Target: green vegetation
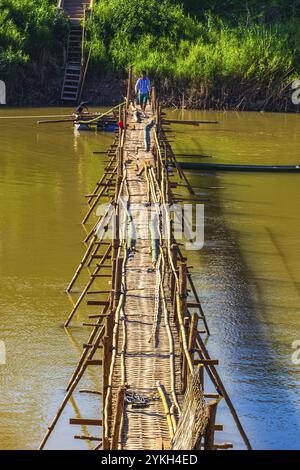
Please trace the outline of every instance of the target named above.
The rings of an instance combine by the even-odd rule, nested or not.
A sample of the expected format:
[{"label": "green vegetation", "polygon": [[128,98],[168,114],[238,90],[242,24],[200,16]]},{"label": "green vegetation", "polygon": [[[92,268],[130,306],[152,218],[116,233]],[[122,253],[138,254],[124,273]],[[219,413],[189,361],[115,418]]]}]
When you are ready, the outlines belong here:
[{"label": "green vegetation", "polygon": [[30,87],[41,87],[55,75],[59,73],[59,67],[62,63],[63,53],[62,46],[66,41],[68,30],[68,22],[64,14],[58,13],[56,6],[57,2],[48,0],[0,0],[0,78],[6,79],[10,96],[15,94],[21,87],[26,86],[22,92],[30,92]]},{"label": "green vegetation", "polygon": [[222,106],[230,101],[229,105],[238,106],[242,99],[243,106],[262,101],[270,105],[282,98],[292,78],[297,75],[299,60],[300,36],[300,20],[291,18],[291,14],[300,11],[300,3],[295,1],[280,2],[275,0],[268,2],[229,0],[203,1],[199,2],[187,1],[182,5],[173,0],[108,0],[96,4],[88,25],[93,64],[101,69],[119,72],[125,71],[129,64],[133,64],[136,71],[145,68],[153,78],[163,85],[166,93],[180,89],[187,91],[193,105],[201,104],[209,98],[209,104]]}]

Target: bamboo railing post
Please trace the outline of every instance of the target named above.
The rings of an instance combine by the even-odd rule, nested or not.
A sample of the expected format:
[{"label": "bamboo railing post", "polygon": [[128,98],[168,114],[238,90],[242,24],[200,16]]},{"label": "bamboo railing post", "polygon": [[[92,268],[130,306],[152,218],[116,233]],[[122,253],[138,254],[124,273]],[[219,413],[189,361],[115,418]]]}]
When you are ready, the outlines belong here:
[{"label": "bamboo railing post", "polygon": [[123,415],[124,407],[124,403],[126,388],[126,386],[121,386],[118,391],[116,407],[115,418],[113,426],[111,445],[110,449],[113,450],[118,450],[118,445],[121,438],[121,431],[122,433],[121,424]]},{"label": "bamboo railing post", "polygon": [[218,401],[214,400],[214,401],[209,402],[207,406],[208,416],[208,421],[205,432],[204,439],[204,450],[215,450],[214,445],[215,426],[216,416]]},{"label": "bamboo railing post", "polygon": [[[103,376],[102,393],[103,413],[104,411],[104,404],[105,404],[108,387],[109,374],[110,366],[110,359],[111,355],[109,350],[110,346],[110,341],[109,336],[105,336],[102,341],[103,347]],[[103,415],[103,430],[102,434],[103,440],[103,450],[108,450],[109,448],[109,442],[107,438],[106,439],[107,431],[105,427],[105,423],[104,414]]]},{"label": "bamboo railing post", "polygon": [[129,68],[128,78],[127,93],[127,101],[126,106],[128,110],[131,101],[132,93],[132,79],[133,71],[133,67],[132,64]]},{"label": "bamboo railing post", "polygon": [[[183,394],[186,392],[188,376],[188,370],[186,358],[184,353],[183,352],[182,369],[182,379],[181,390]],[[187,317],[185,317],[184,320],[184,326],[186,337],[188,337],[189,333],[190,319]]]},{"label": "bamboo railing post", "polygon": [[202,389],[203,392],[204,390],[204,366],[203,364],[199,364],[198,369],[198,373],[199,381],[201,385]]},{"label": "bamboo railing post", "polygon": [[[122,281],[122,274],[124,259],[122,256],[118,255],[116,260],[115,269],[114,293],[113,298],[112,310],[110,314],[107,319],[107,334],[108,338],[106,346],[108,350],[108,362],[109,364],[108,369],[111,367],[111,363],[113,350],[113,334],[115,319],[115,314],[118,307],[120,297],[121,293]],[[107,415],[108,422],[111,418],[112,408],[111,392],[110,394],[110,399],[108,403],[107,409],[108,417]],[[106,436],[110,438],[112,430],[111,428],[106,430]],[[108,370],[108,376],[111,371]],[[106,399],[102,401],[105,403]]]},{"label": "bamboo railing post", "polygon": [[183,309],[182,311],[185,315],[186,311],[186,307],[187,289],[187,267],[185,262],[181,261],[179,264],[179,292],[180,296],[183,301]]},{"label": "bamboo railing post", "polygon": [[193,313],[191,318],[189,334],[189,340],[188,345],[192,360],[194,363],[194,351],[197,333],[197,329],[198,321],[199,318],[197,313]]},{"label": "bamboo railing post", "polygon": [[156,384],[162,403],[163,407],[166,417],[168,425],[170,437],[170,440],[172,440],[174,436],[173,419],[172,421],[171,415],[170,408],[167,400],[165,391],[159,381],[157,381]]},{"label": "bamboo railing post", "polygon": [[123,267],[124,259],[122,256],[118,256],[118,258],[116,264],[116,273],[114,289],[114,303],[113,308],[116,309],[118,304],[121,293],[122,279],[122,271]]},{"label": "bamboo railing post", "polygon": [[[175,271],[172,271],[171,280],[171,287],[170,289],[171,301],[174,307],[175,302],[175,298],[174,298],[176,287],[176,276],[174,272]],[[176,272],[177,269],[177,262],[178,252],[178,248],[177,244],[172,244],[171,247],[171,248],[172,263]]]},{"label": "bamboo railing post", "polygon": [[155,86],[153,86],[152,89],[152,93],[151,102],[153,114],[155,114],[156,110],[157,103],[156,90]]},{"label": "bamboo railing post", "polygon": [[186,276],[187,270],[186,263],[181,261],[178,266],[178,284],[179,290],[180,306],[180,310],[183,322],[187,314],[187,281]]}]

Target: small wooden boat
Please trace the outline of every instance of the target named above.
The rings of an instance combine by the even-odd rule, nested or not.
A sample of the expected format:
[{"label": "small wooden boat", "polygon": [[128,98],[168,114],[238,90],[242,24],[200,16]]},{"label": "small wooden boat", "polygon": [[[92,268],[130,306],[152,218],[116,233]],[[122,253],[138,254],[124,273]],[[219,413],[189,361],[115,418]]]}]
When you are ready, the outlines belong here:
[{"label": "small wooden boat", "polygon": [[87,122],[85,124],[84,120],[76,121],[74,121],[74,125],[77,130],[82,131],[91,131],[97,129],[97,130],[101,130],[107,132],[114,132],[118,127],[117,123],[117,119],[113,119],[100,120],[96,122],[92,123]]},{"label": "small wooden boat", "polygon": [[296,173],[300,173],[300,165],[252,165],[230,164],[204,163],[190,162],[185,162],[179,161],[178,163],[182,169],[198,170],[207,171],[224,171],[247,172],[275,172]]},{"label": "small wooden boat", "polygon": [[118,110],[120,106],[118,105],[103,113],[99,112],[92,112],[88,111],[87,104],[86,102],[82,102],[76,109],[72,115],[67,116],[68,119],[44,120],[38,121],[38,124],[43,124],[73,122],[75,129],[81,131],[102,130],[108,132],[114,132],[118,127],[119,116]]}]

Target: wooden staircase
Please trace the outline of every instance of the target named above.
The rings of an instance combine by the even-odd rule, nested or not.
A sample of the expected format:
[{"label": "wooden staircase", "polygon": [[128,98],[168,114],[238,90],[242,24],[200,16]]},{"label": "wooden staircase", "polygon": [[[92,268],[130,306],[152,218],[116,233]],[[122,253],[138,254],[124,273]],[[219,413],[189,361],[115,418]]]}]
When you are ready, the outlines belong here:
[{"label": "wooden staircase", "polygon": [[84,62],[82,52],[83,37],[84,33],[82,23],[84,17],[85,11],[89,11],[92,5],[92,1],[72,0],[60,0],[58,7],[59,9],[63,9],[70,19],[71,23],[68,41],[67,53],[65,70],[61,96],[62,101],[68,101],[77,102],[79,97],[83,71]]}]

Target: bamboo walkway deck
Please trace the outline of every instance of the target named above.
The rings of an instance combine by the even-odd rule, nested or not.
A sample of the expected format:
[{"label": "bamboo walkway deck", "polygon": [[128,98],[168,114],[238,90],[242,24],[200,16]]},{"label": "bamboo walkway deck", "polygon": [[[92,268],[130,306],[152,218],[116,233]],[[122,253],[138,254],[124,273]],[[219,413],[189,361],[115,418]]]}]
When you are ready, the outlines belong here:
[{"label": "bamboo walkway deck", "polygon": [[[164,386],[168,395],[172,394],[172,373],[175,377],[175,394],[181,395],[180,355],[179,335],[172,317],[169,326],[162,316],[160,287],[162,283],[159,260],[157,266],[152,272],[151,243],[149,238],[144,240],[137,240],[136,251],[131,253],[124,264],[123,281],[123,286],[126,297],[122,317],[119,322],[118,351],[122,350],[125,343],[124,358],[124,376],[122,380],[121,351],[118,355],[114,369],[113,383],[116,389],[121,385],[126,383],[129,390],[142,396],[149,400],[149,407],[136,409],[126,406],[124,412],[124,428],[122,434],[121,441],[123,449],[161,449],[161,442],[168,441],[170,436],[163,406],[157,388],[157,381],[161,382]],[[147,110],[147,119],[141,118],[140,123],[135,123],[133,112],[129,112],[128,117],[129,128],[124,146],[124,158],[131,161],[127,165],[127,188],[129,196],[129,204],[128,209],[136,223],[136,231],[148,231],[148,226],[144,227],[146,217],[140,212],[140,208],[134,209],[135,204],[142,204],[147,212],[148,194],[147,182],[144,175],[138,177],[138,173],[145,165],[147,161],[153,167],[153,154],[144,150],[144,125],[154,119],[150,106]],[[174,355],[170,347],[167,328],[171,328],[173,341],[176,345],[176,351]],[[168,287],[163,285],[164,294],[170,304],[170,293]],[[174,360],[174,371],[173,373],[170,362]]]},{"label": "bamboo walkway deck", "polygon": [[[131,78],[130,74],[127,102],[119,107],[119,121],[123,122],[113,144],[107,152],[108,162],[106,169],[92,193],[86,196],[89,207],[82,223],[87,224],[104,196],[115,209],[113,224],[115,233],[111,240],[106,239],[107,226],[111,218],[108,210],[99,217],[84,240],[87,245],[86,251],[68,287],[68,293],[72,290],[82,271],[86,267],[92,270],[89,280],[82,291],[65,324],[68,327],[82,302],[87,299],[87,304],[99,307],[97,315],[90,315],[92,331],[83,349],[81,357],[68,385],[66,395],[39,448],[44,448],[60,417],[89,365],[98,366],[103,378],[102,390],[89,392],[102,394],[103,414],[92,419],[76,418],[70,420],[70,425],[98,426],[102,432],[97,436],[82,434],[75,438],[98,442],[94,449],[145,450],[174,449],[225,449],[233,447],[229,442],[215,443],[215,435],[223,430],[223,426],[216,423],[217,406],[221,398],[225,400],[247,449],[252,448],[216,369],[218,361],[211,358],[205,346],[203,336],[210,335],[207,322],[185,258],[174,237],[171,220],[166,209],[174,200],[172,188],[183,185],[188,191],[190,200],[198,201],[190,184],[178,164],[164,130],[164,119],[154,89],[151,103],[144,118],[131,103]],[[104,290],[97,287],[98,280],[111,281]],[[155,212],[148,219],[150,203]],[[168,172],[172,166],[175,173],[175,180]],[[152,231],[154,226],[157,236],[156,242]],[[131,234],[130,238],[124,236],[126,230]],[[133,232],[138,235],[134,242]],[[162,219],[168,228],[163,227]],[[216,392],[211,393],[212,385]],[[209,385],[210,393],[205,391]]]}]

